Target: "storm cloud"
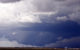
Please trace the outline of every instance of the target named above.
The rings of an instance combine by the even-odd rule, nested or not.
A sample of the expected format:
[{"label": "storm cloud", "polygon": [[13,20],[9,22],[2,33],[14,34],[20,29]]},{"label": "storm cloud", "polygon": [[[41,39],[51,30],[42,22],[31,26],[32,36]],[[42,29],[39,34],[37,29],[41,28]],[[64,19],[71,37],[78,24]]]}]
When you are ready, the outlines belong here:
[{"label": "storm cloud", "polygon": [[[8,41],[7,41],[8,43],[11,44],[11,45],[16,47],[15,45],[18,44],[18,45],[21,45],[21,47],[25,45],[31,45],[29,47],[33,47],[33,46],[36,46],[37,47],[37,46],[42,46],[42,47],[54,47],[55,46],[55,47],[61,47],[60,45],[62,44],[62,47],[69,46],[69,45],[66,44],[70,44],[70,47],[80,47],[79,45],[79,42],[78,41],[80,38],[79,36],[80,36],[80,0],[0,0],[0,39],[2,39],[2,37],[4,37],[4,36],[7,37],[7,39]],[[1,43],[5,43],[5,44],[1,44],[1,46],[4,46],[6,44],[6,40],[4,40],[4,42],[2,40],[0,41]],[[67,42],[65,42],[65,44],[62,42],[67,40]],[[76,44],[72,44],[72,43],[76,43]],[[77,42],[74,41],[76,40]],[[59,37],[61,37],[60,39]],[[78,40],[75,39],[78,39]],[[12,44],[15,44],[15,45]],[[28,46],[25,46],[28,47]],[[65,40],[65,39],[67,39]],[[78,44],[77,43],[78,42]],[[60,44],[60,43],[62,43]],[[59,38],[59,39],[58,38]],[[15,41],[15,42],[14,41]],[[72,42],[73,41],[73,42]],[[72,42],[72,43],[71,42]],[[16,43],[16,44],[15,43]],[[58,44],[59,44],[59,45]],[[57,46],[56,45],[57,45]]]}]

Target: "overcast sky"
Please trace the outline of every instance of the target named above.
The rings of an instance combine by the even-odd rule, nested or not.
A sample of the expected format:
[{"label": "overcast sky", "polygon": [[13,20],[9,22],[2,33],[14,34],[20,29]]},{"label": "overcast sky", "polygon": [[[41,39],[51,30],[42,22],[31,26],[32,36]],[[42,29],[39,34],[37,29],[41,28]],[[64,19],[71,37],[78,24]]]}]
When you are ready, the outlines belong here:
[{"label": "overcast sky", "polygon": [[80,0],[0,0],[0,47],[42,47],[63,48],[67,46],[67,47],[71,48],[75,47],[73,48],[80,48]]}]

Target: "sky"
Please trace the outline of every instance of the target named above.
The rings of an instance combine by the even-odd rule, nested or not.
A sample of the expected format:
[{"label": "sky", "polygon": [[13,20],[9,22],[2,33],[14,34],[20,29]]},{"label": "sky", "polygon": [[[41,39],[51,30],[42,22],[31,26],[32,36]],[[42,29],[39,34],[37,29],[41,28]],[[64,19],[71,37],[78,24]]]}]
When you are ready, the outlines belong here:
[{"label": "sky", "polygon": [[71,48],[80,48],[80,0],[0,0],[0,47],[43,47],[58,48],[62,48],[66,47]]}]

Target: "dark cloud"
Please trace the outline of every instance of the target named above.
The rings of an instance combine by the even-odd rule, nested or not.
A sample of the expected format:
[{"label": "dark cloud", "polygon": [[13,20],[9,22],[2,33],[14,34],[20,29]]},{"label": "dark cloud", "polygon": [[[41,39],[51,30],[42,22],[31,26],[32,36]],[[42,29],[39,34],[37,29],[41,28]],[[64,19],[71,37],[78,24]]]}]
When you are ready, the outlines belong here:
[{"label": "dark cloud", "polygon": [[[68,37],[79,36],[80,34],[79,35],[80,31],[79,28],[80,30],[80,24],[79,26],[76,22],[68,21],[67,22],[57,23],[53,24],[47,23],[37,24],[39,23],[33,24],[31,24],[31,27],[22,27],[18,29],[25,31],[23,30],[28,31],[32,31],[45,32],[54,32],[52,33],[57,34],[61,36]],[[76,35],[76,33],[77,33],[77,34]]]},{"label": "dark cloud", "polygon": [[[0,33],[0,35],[4,35],[8,37],[10,41],[11,39],[12,41],[15,40],[19,42],[20,43],[32,45],[43,46],[46,44],[53,43],[54,43],[58,40],[56,39],[61,36],[62,37],[64,38],[62,39],[66,38],[70,38],[80,36],[79,32],[80,34],[80,24],[79,26],[76,22],[68,21],[67,22],[57,23],[52,24],[50,23],[37,23],[31,24],[33,23],[29,24],[30,23],[24,24],[24,26],[20,27],[16,28],[18,27],[14,28],[8,28],[10,29],[6,28],[7,29],[4,28],[2,32],[2,28],[0,31],[1,32],[3,33]],[[12,32],[16,32],[16,35],[12,35]],[[76,44],[72,44],[70,46],[74,45],[73,46],[78,45]],[[27,25],[29,25],[29,27],[25,26]],[[66,44],[68,44],[67,41]],[[62,43],[64,42],[59,42]],[[63,47],[66,45],[62,46]],[[70,42],[69,43],[70,45]]]},{"label": "dark cloud", "polygon": [[5,3],[16,2],[21,1],[19,0],[0,0],[0,2]]},{"label": "dark cloud", "polygon": [[62,48],[66,47],[71,48],[80,48],[80,42],[79,44],[80,40],[80,37],[72,37],[72,38],[60,40],[61,41],[56,41],[56,43],[53,43],[45,45],[45,47],[53,47],[56,48],[54,47],[58,48]]}]

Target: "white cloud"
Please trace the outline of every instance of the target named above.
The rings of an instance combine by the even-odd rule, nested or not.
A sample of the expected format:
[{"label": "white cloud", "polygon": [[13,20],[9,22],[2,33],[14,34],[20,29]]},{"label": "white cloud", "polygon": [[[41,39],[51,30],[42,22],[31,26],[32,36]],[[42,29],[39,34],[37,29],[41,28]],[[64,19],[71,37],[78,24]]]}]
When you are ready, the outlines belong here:
[{"label": "white cloud", "polygon": [[0,38],[0,47],[37,47],[39,46],[27,45],[19,43],[16,41],[11,41],[6,38],[7,37],[4,37]]},{"label": "white cloud", "polygon": [[31,23],[41,23],[40,19],[39,18],[39,17],[32,15],[21,15],[24,17],[19,17],[18,20],[19,22],[23,22],[24,24],[24,22]]},{"label": "white cloud", "polygon": [[[55,12],[38,12],[34,4],[32,2],[35,0],[21,0],[23,1],[12,3],[0,3],[0,24],[10,24],[21,23],[19,22],[26,23],[24,22],[29,23],[39,23],[43,22],[41,21],[39,16],[34,16],[37,15],[42,15],[40,14],[45,15],[51,15],[57,13]],[[4,16],[4,14],[5,14],[5,15]]]},{"label": "white cloud", "polygon": [[34,23],[41,22],[39,18],[36,16],[36,17],[32,14],[28,12],[31,12],[35,10],[34,7],[33,7],[31,2],[33,1],[31,0],[26,1],[28,0],[26,0],[24,0],[19,2],[13,3],[0,3],[0,24],[11,24],[21,22],[27,22]]},{"label": "white cloud", "polygon": [[57,17],[56,20],[61,21],[67,21],[69,19],[65,16],[61,17]]},{"label": "white cloud", "polygon": [[12,35],[16,35],[16,32],[13,32]]},{"label": "white cloud", "polygon": [[[0,3],[0,24],[11,24],[18,23],[16,24],[23,23],[40,23],[44,22],[48,23],[52,23],[57,22],[54,20],[63,21],[71,20],[71,21],[79,22],[79,20],[77,21],[76,18],[79,19],[79,18],[80,17],[75,17],[77,18],[73,17],[68,18],[65,16],[62,17],[62,16],[57,17],[59,16],[56,17],[55,15],[61,14],[64,15],[62,14],[67,14],[67,16],[71,14],[74,13],[74,15],[76,11],[77,12],[80,10],[79,5],[80,5],[79,2],[78,4],[79,0],[72,0],[74,1],[70,0],[63,0],[65,1],[62,0],[58,1],[60,0],[55,1],[57,0],[43,0],[45,1],[41,0],[20,0],[22,1],[11,3]],[[44,17],[38,15],[40,15],[47,15]],[[43,18],[44,20],[45,21],[42,20]],[[68,14],[69,12],[70,14]]]}]

